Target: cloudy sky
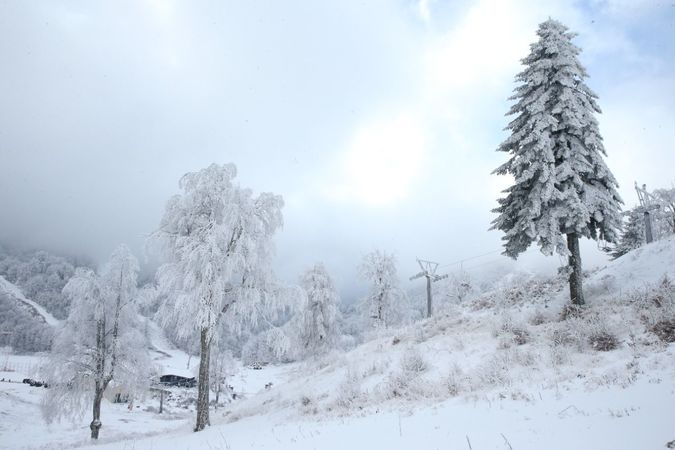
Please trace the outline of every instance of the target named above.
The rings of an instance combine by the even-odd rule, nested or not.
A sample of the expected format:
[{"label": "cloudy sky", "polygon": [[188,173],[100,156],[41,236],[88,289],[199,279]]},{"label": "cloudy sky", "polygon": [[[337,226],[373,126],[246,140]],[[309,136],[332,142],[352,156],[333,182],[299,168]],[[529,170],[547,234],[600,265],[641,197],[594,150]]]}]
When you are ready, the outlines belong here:
[{"label": "cloudy sky", "polygon": [[[277,238],[277,272],[290,282],[313,261],[324,261],[346,293],[350,291],[359,257],[376,247],[397,253],[402,277],[416,272],[416,256],[445,264],[488,253],[465,264],[468,269],[497,262],[501,234],[487,231],[498,194],[509,181],[489,174],[505,157],[494,150],[504,137],[505,116],[520,59],[526,56],[538,23],[553,16],[580,34],[575,38],[604,112],[599,119],[612,168],[627,206],[635,204],[634,180],[657,188],[675,183],[675,6],[672,1],[606,0],[574,1],[422,1],[388,0],[315,2],[134,0],[110,2],[1,0],[0,5],[0,241],[105,259],[117,243],[126,242],[140,255],[144,237],[157,226],[167,199],[176,192],[179,176],[214,163],[235,162],[241,185],[285,196],[285,228]],[[593,243],[585,245],[590,265],[602,260]],[[541,263],[534,250],[524,257]]]}]

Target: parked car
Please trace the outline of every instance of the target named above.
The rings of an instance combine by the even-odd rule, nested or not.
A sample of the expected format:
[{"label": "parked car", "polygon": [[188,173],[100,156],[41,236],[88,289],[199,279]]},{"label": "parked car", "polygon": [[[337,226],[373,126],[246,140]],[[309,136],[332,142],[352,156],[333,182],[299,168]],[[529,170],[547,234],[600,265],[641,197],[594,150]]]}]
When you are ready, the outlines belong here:
[{"label": "parked car", "polygon": [[41,381],[37,381],[30,378],[24,378],[22,382],[25,384],[28,384],[33,387],[43,387],[47,388],[48,387],[47,383]]}]

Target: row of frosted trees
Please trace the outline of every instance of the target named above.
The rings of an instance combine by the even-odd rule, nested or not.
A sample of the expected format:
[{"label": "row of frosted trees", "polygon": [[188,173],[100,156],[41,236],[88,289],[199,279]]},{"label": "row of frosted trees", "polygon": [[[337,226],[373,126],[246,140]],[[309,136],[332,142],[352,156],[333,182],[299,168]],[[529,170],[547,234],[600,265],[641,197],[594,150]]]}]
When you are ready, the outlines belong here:
[{"label": "row of frosted trees", "polygon": [[[339,296],[331,278],[322,264],[318,263],[301,275],[300,287],[284,286],[276,281],[271,270],[272,237],[282,225],[282,197],[268,193],[256,195],[233,182],[236,175],[235,165],[212,165],[200,171],[183,175],[179,184],[182,192],[169,200],[159,227],[149,238],[150,247],[162,253],[165,263],[159,267],[156,277],[158,290],[154,295],[162,299],[155,317],[166,327],[172,328],[178,337],[190,339],[198,335],[200,359],[198,381],[196,431],[202,430],[209,422],[210,377],[221,377],[222,370],[214,371],[212,366],[222,365],[223,352],[217,351],[213,363],[210,355],[224,333],[236,334],[246,327],[255,329],[260,322],[273,323],[275,315],[290,308],[300,310],[281,328],[271,327],[271,344],[286,352],[288,346],[295,345],[294,352],[304,357],[321,354],[336,347],[341,336],[338,328]],[[137,290],[139,264],[128,248],[122,244],[112,255],[108,263],[99,270],[78,269],[62,291],[71,302],[70,314],[56,335],[49,363],[45,369],[45,378],[51,383],[44,406],[46,417],[52,419],[68,413],[79,414],[89,405],[92,409],[91,438],[98,438],[101,423],[101,403],[105,390],[112,384],[121,385],[132,394],[146,388],[151,369],[139,314],[139,300],[143,297]],[[361,275],[373,284],[368,299],[370,316],[377,327],[397,321],[396,312],[403,293],[398,287],[394,257],[378,251],[367,255],[360,267]]]}]

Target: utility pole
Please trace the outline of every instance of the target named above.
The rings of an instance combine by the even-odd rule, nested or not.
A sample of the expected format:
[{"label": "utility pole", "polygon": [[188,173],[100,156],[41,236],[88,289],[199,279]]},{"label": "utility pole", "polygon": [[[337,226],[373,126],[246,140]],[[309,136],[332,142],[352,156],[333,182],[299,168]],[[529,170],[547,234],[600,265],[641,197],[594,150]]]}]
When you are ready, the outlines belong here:
[{"label": "utility pole", "polygon": [[448,274],[440,275],[436,275],[436,271],[440,263],[417,259],[417,261],[422,271],[415,275],[410,277],[410,281],[423,277],[426,277],[427,287],[427,318],[431,317],[432,313],[432,296],[431,283],[447,278]]}]

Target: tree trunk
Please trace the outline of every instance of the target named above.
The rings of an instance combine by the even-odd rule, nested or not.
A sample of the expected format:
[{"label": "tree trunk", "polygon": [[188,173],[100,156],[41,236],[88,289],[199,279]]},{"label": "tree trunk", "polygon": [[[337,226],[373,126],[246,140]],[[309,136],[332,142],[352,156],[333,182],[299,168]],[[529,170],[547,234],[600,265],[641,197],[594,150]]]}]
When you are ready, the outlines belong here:
[{"label": "tree trunk", "polygon": [[103,395],[104,390],[99,382],[97,382],[95,388],[95,395],[93,403],[93,419],[90,424],[91,436],[92,439],[98,439],[99,431],[102,426],[100,419],[101,403]]},{"label": "tree trunk", "polygon": [[216,395],[215,400],[215,404],[214,409],[217,410],[218,406],[220,390],[221,389],[220,384],[219,382],[216,387],[216,391],[215,393]]},{"label": "tree trunk", "polygon": [[570,253],[569,258],[569,264],[571,271],[569,279],[570,291],[570,297],[572,305],[581,306],[585,303],[583,295],[582,284],[582,274],[581,259],[579,243],[579,236],[575,233],[571,233],[567,235],[568,249]]},{"label": "tree trunk", "polygon": [[200,356],[199,376],[198,385],[197,412],[197,422],[194,430],[195,432],[203,430],[208,425],[210,425],[209,412],[209,376],[210,354],[210,339],[207,328],[203,328],[201,331],[200,345],[201,343]]}]

